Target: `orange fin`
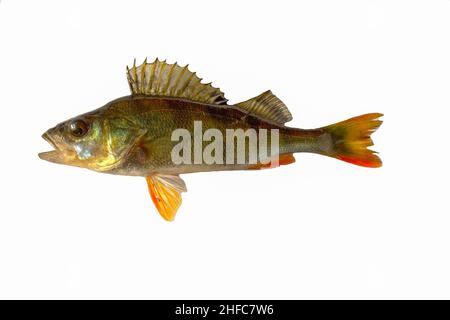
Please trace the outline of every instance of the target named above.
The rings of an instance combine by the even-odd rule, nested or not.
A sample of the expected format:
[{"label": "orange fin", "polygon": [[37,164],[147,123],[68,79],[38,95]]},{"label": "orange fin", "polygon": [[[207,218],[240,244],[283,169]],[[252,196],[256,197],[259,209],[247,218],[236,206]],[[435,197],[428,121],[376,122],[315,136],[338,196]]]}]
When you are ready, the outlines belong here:
[{"label": "orange fin", "polygon": [[382,121],[377,119],[384,114],[376,113],[371,113],[352,118],[323,128],[326,131],[330,133],[333,143],[332,149],[327,155],[356,165],[374,168],[383,165],[380,159],[376,154],[376,152],[367,148],[373,145],[373,142],[370,136],[382,123]]},{"label": "orange fin", "polygon": [[149,191],[152,199],[161,216],[167,221],[171,221],[175,218],[176,213],[182,202],[181,192],[187,192],[185,182],[177,175],[167,175],[158,174],[146,177]]},{"label": "orange fin", "polygon": [[294,154],[281,154],[283,155],[279,155],[278,162],[277,164],[276,160],[275,160],[268,162],[270,163],[264,164],[260,163],[250,166],[250,170],[268,169],[277,167],[281,165],[287,165],[295,162],[296,161],[294,156],[292,155]]}]

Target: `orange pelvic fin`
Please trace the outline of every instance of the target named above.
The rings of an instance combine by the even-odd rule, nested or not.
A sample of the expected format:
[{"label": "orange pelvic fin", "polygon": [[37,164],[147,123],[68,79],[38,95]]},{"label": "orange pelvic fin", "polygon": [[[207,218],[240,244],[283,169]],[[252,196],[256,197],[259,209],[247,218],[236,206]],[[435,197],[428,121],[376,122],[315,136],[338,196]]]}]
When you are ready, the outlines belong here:
[{"label": "orange pelvic fin", "polygon": [[380,167],[382,163],[376,152],[367,148],[373,145],[373,142],[370,136],[383,122],[377,118],[384,116],[380,113],[371,113],[352,118],[323,128],[326,131],[330,133],[333,143],[332,150],[327,155],[356,165],[373,168]]},{"label": "orange pelvic fin", "polygon": [[181,193],[187,191],[184,181],[177,175],[167,175],[158,174],[146,177],[148,187],[152,200],[161,216],[168,221],[174,220],[176,213],[182,202]]}]

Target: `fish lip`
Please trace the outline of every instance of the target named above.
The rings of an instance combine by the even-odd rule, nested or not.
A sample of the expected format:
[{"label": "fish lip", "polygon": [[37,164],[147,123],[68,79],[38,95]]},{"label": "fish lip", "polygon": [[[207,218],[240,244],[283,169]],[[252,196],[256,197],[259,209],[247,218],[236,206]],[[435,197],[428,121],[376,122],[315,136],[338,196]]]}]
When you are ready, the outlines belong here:
[{"label": "fish lip", "polygon": [[42,133],[42,138],[48,142],[55,150],[59,150],[59,149],[56,144],[51,137],[46,131],[43,135]]},{"label": "fish lip", "polygon": [[57,145],[48,133],[49,132],[44,132],[46,133],[42,134],[42,138],[48,142],[54,149],[54,150],[38,153],[38,157],[43,160],[52,161],[49,159],[53,159],[57,157],[61,152]]},{"label": "fish lip", "polygon": [[53,151],[49,151],[38,153],[38,157],[43,160],[54,162],[56,161],[52,161],[49,159],[55,159],[58,154],[59,156],[59,152],[56,150],[51,150]]}]

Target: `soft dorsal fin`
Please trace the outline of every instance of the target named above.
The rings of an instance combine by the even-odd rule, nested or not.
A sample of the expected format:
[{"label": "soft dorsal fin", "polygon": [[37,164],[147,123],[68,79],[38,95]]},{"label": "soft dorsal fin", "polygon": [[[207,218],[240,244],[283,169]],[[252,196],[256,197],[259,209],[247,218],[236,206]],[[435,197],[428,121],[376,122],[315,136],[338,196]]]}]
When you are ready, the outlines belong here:
[{"label": "soft dorsal fin", "polygon": [[258,96],[243,102],[236,104],[236,106],[246,110],[247,111],[262,118],[281,124],[283,124],[291,120],[292,120],[292,116],[286,105],[269,90]]},{"label": "soft dorsal fin", "polygon": [[218,88],[213,87],[210,83],[201,83],[201,79],[195,73],[188,70],[188,65],[181,67],[177,63],[169,64],[164,61],[160,61],[157,59],[152,63],[147,63],[146,59],[140,66],[136,66],[135,62],[131,69],[127,67],[127,75],[129,84],[132,94],[169,97],[175,97],[203,103],[224,105],[227,101],[222,91]]},{"label": "soft dorsal fin", "polygon": [[149,191],[152,199],[156,207],[160,214],[165,220],[169,221],[173,220],[179,207],[180,207],[182,200],[181,193],[187,191],[184,181],[177,175],[154,174],[156,175],[146,176]]}]

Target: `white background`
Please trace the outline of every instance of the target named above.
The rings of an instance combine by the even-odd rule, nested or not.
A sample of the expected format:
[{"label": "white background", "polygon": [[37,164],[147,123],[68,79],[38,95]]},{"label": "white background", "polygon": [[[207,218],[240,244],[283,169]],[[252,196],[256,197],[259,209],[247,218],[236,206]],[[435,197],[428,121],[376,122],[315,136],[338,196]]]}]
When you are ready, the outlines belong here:
[{"label": "white background", "polygon": [[[405,298],[450,298],[450,215],[448,186],[450,82],[450,1],[121,1],[4,1],[0,2],[0,105],[1,109],[0,298]],[[190,65],[190,69],[222,89],[233,104],[270,89],[286,103],[295,119],[288,125],[310,129],[369,112],[384,112],[384,124],[374,136],[375,147],[385,163],[381,169],[362,168],[319,155],[299,154],[295,164],[265,171],[208,173],[184,175],[189,190],[174,223],[167,223],[156,213],[143,178],[112,176],[44,162],[36,154],[50,148],[40,136],[46,129],[63,120],[98,107],[115,98],[129,93],[124,68],[136,57],[139,62],[157,57]]]}]

